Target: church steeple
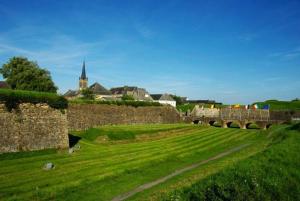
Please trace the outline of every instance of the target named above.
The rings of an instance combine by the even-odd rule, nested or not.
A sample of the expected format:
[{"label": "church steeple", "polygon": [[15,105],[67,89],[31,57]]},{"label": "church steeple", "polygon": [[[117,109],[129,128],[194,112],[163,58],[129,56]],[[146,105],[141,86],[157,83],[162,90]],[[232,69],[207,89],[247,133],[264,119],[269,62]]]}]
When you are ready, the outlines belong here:
[{"label": "church steeple", "polygon": [[82,72],[80,77],[79,78],[79,90],[87,89],[88,87],[88,78],[86,76],[85,61],[83,61]]},{"label": "church steeple", "polygon": [[85,65],[85,61],[83,61],[82,72],[81,77],[79,78],[83,79],[87,79],[86,74]]}]

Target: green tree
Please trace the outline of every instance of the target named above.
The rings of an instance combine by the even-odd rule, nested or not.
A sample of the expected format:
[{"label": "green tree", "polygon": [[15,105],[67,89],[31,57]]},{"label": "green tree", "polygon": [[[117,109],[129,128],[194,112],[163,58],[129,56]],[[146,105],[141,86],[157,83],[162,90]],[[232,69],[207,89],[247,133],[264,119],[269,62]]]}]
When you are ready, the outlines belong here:
[{"label": "green tree", "polygon": [[174,95],[171,95],[172,98],[176,101],[176,105],[182,105],[183,104],[183,100],[182,97]]},{"label": "green tree", "polygon": [[133,96],[131,95],[124,94],[122,97],[123,102],[124,101],[129,101],[127,100],[131,101],[135,100]]},{"label": "green tree", "polygon": [[86,99],[93,100],[95,97],[92,91],[93,90],[88,89],[84,89],[80,91],[82,92],[81,93],[83,97],[81,98]]},{"label": "green tree", "polygon": [[0,72],[6,80],[12,89],[24,90],[56,93],[57,88],[51,78],[50,72],[45,69],[41,69],[36,62],[30,61],[26,58],[22,57],[14,57],[9,60],[9,62],[5,64],[0,68]]}]

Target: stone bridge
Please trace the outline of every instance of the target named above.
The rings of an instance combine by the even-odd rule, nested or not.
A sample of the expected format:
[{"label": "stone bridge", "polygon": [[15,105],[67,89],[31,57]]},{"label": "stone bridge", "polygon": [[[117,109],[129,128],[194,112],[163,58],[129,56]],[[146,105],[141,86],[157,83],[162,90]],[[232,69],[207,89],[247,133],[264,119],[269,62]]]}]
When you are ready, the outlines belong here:
[{"label": "stone bridge", "polygon": [[286,122],[283,119],[279,120],[272,120],[270,117],[270,110],[255,109],[257,110],[249,109],[234,109],[224,108],[220,109],[214,108],[215,109],[205,108],[200,108],[196,105],[192,112],[186,114],[185,117],[186,121],[191,121],[197,124],[199,123],[207,125],[214,125],[216,122],[224,128],[230,127],[230,125],[234,123],[234,124],[238,125],[241,129],[245,129],[249,128],[251,124],[256,124],[259,128],[263,129],[267,129],[273,124],[280,124]]}]

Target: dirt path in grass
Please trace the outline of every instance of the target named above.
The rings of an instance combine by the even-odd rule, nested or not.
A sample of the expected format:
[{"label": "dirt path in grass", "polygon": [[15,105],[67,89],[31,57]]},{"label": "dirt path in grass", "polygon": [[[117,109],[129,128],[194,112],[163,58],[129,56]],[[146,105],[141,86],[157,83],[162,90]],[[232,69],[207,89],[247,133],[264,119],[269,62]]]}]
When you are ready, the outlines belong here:
[{"label": "dirt path in grass", "polygon": [[160,178],[156,180],[142,185],[128,192],[117,196],[112,199],[112,201],[122,201],[140,192],[150,188],[166,181],[176,176],[186,172],[190,170],[194,169],[211,161],[224,157],[240,150],[250,145],[250,143],[248,144],[246,144],[238,146],[234,148],[221,153],[215,156],[203,161],[193,164],[181,169],[179,169],[172,173],[164,177]]}]

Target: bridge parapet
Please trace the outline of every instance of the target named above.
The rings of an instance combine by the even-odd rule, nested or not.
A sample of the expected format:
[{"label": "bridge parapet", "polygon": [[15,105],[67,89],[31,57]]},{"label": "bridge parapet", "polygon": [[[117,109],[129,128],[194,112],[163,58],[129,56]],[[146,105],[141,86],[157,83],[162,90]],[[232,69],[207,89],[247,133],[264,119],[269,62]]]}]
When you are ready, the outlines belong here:
[{"label": "bridge parapet", "polygon": [[270,117],[270,115],[269,110],[263,110],[259,109],[255,110],[237,109],[222,108],[220,111],[220,116],[218,117],[222,120],[230,120],[249,121],[269,121]]}]

